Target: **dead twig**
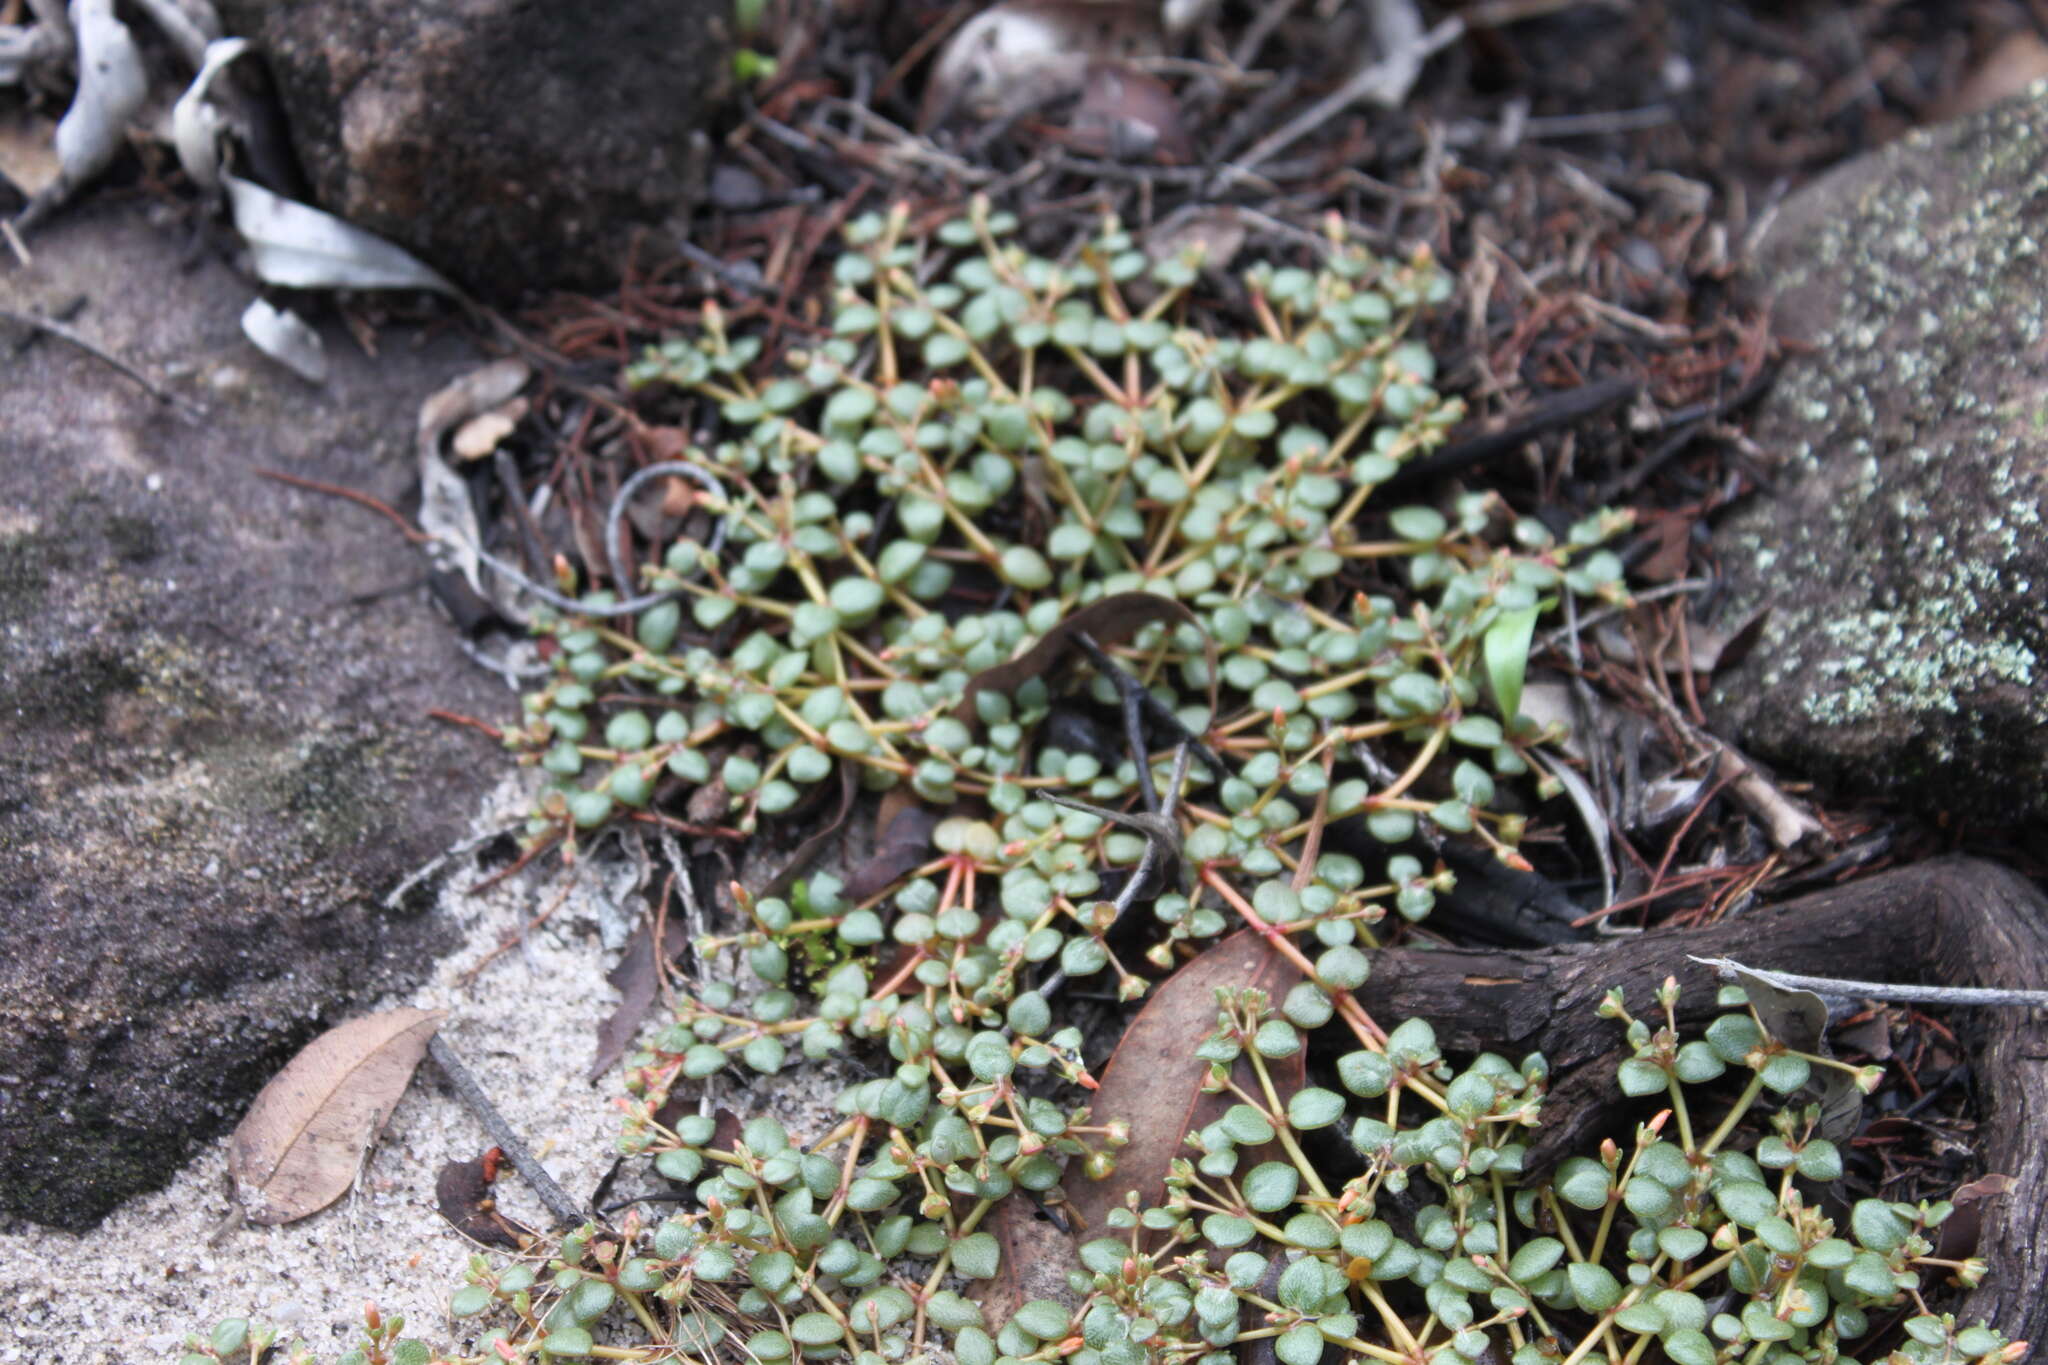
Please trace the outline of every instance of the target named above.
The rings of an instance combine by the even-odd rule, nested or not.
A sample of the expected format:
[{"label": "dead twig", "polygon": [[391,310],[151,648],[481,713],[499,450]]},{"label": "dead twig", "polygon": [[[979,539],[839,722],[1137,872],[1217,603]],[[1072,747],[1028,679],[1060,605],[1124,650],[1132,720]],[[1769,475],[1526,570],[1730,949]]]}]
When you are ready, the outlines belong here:
[{"label": "dead twig", "polygon": [[588,1220],[591,1214],[580,1208],[529,1152],[473,1076],[438,1032],[429,1042],[428,1051],[465,1104],[558,1221],[558,1227],[575,1227]]},{"label": "dead twig", "polygon": [[[1342,85],[1218,171],[1219,189],[1247,176],[1312,131],[1328,123],[1356,103],[1370,102],[1389,109],[1400,106],[1428,57],[1457,40],[1467,31],[1464,19],[1454,15],[1422,34],[1417,20],[1408,42],[1388,46],[1385,55],[1359,69]],[[1407,0],[1388,0],[1380,14],[1397,16],[1379,24],[1383,34],[1414,13]]]},{"label": "dead twig", "polygon": [[0,308],[0,319],[38,330],[72,345],[120,372],[142,387],[154,397],[189,419],[198,420],[209,415],[205,408],[179,396],[160,385],[136,366],[107,350],[64,323],[36,313]]},{"label": "dead twig", "polygon": [[1751,967],[1731,958],[1688,955],[1688,960],[1714,968],[1723,981],[1737,981],[1744,974],[1780,989],[1823,992],[1891,1003],[1916,1003],[1971,1006],[2048,1006],[2048,991],[1913,985],[1830,978],[1781,972]]},{"label": "dead twig", "polygon": [[254,471],[258,476],[316,493],[348,500],[378,513],[393,522],[411,544],[430,544],[434,538],[416,528],[387,503],[359,491],[274,470],[260,469]]}]

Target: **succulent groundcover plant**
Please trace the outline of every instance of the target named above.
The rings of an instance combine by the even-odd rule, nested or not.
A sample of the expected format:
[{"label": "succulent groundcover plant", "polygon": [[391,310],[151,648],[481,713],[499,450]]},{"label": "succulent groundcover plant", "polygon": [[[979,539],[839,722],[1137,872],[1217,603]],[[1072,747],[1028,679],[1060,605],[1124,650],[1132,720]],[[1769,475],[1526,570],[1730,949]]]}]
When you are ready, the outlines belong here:
[{"label": "succulent groundcover plant", "polygon": [[[688,789],[710,790],[739,829],[827,802],[835,773],[948,810],[926,863],[861,896],[824,872],[775,897],[735,891],[736,920],[697,940],[695,982],[647,1049],[629,1059],[622,1150],[677,1186],[683,1212],[584,1227],[524,1260],[477,1258],[449,1304],[468,1346],[446,1354],[376,1318],[350,1361],[601,1359],[1115,1364],[1513,1361],[1513,1365],[1830,1365],[1900,1316],[1911,1365],[2017,1358],[2018,1346],[1930,1311],[1922,1293],[1986,1269],[1933,1256],[1946,1206],[1857,1201],[1840,1227],[1818,1197],[1843,1164],[1796,1093],[1830,1060],[1793,1051],[1733,987],[1702,1038],[1680,1039],[1671,983],[1647,1020],[1606,1002],[1633,1049],[1617,1080],[1647,1111],[1633,1138],[1523,1179],[1547,1074],[1543,1057],[1445,1059],[1426,1020],[1382,1028],[1356,1001],[1387,917],[1423,919],[1450,879],[1418,858],[1418,832],[1478,842],[1515,862],[1543,731],[1517,707],[1534,623],[1568,594],[1621,596],[1611,514],[1555,532],[1488,494],[1386,510],[1373,495],[1460,419],[1414,323],[1453,286],[1427,254],[1381,260],[1332,223],[1312,268],[1255,265],[1241,280],[1250,336],[1198,326],[1197,293],[1221,285],[1193,253],[1155,260],[1114,224],[1062,261],[1025,251],[1014,218],[980,205],[924,234],[900,210],[850,224],[826,336],[761,373],[763,345],[707,312],[702,333],[651,349],[628,380],[697,397],[720,438],[686,462],[706,533],[678,537],[635,583],[535,617],[556,666],[507,742],[546,775],[528,835],[565,845]],[[1113,1170],[1128,1125],[1097,1106],[1073,996],[1131,998],[1228,931],[1248,926],[1301,974],[1278,999],[1252,987],[1221,991],[1201,1056],[1220,1115],[1189,1133],[1156,1205],[1130,1201],[1081,1233],[1066,1290],[991,1321],[972,1286],[1006,1274],[991,1212]],[[858,1066],[834,1113],[800,1134],[762,1113],[726,1127],[682,1098],[719,1073],[772,1075],[841,1057]],[[270,1330],[234,1319],[191,1343],[187,1361],[261,1359]]]}]

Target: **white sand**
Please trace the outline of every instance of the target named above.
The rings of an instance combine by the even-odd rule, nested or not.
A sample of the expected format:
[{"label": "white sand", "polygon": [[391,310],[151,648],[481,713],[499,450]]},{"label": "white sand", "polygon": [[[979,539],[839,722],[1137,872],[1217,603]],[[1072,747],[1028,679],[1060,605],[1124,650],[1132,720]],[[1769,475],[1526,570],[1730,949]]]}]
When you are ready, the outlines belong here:
[{"label": "white sand", "polygon": [[[329,1360],[358,1340],[364,1300],[406,1317],[410,1334],[447,1347],[463,1338],[445,1312],[472,1248],[435,1211],[434,1180],[444,1161],[475,1158],[491,1143],[426,1060],[349,1196],[319,1214],[283,1227],[242,1226],[210,1241],[229,1213],[225,1136],[206,1146],[167,1188],[124,1204],[94,1232],[73,1235],[14,1220],[0,1221],[0,1362],[130,1364],[176,1358],[186,1334],[232,1316],[260,1316],[299,1334]],[[616,1127],[617,1074],[591,1086],[583,1080],[594,1051],[596,1026],[618,1000],[603,978],[616,953],[605,951],[600,936],[618,941],[640,907],[629,866],[592,864],[548,923],[486,968],[468,991],[456,979],[505,935],[555,898],[563,875],[557,867],[523,874],[476,898],[462,894],[481,875],[466,857],[444,884],[440,909],[466,930],[467,943],[437,966],[431,982],[408,996],[378,1001],[363,1012],[407,1004],[452,1010],[441,1032],[571,1197],[586,1198],[609,1166]],[[494,1188],[505,1212],[533,1226],[547,1228],[547,1215],[516,1175],[508,1171]],[[479,816],[477,831],[500,827],[525,808],[520,783],[510,778]]]}]

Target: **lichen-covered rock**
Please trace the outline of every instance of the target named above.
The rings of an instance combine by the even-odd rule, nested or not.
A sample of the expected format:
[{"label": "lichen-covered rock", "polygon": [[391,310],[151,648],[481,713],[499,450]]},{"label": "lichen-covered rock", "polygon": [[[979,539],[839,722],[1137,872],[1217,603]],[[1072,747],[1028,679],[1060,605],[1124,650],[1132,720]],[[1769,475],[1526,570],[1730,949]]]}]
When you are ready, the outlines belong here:
[{"label": "lichen-covered rock", "polygon": [[2048,84],[1967,120],[1926,130],[1843,166],[1790,200],[1764,247],[1764,282],[1778,293],[1778,328],[1812,348],[1795,354],[1759,417],[1755,439],[1776,458],[1775,491],[1723,525],[1716,540],[1735,588],[1724,615],[1731,621],[1764,604],[1773,610],[1759,647],[1715,689],[1718,709],[1757,753],[1850,790],[1895,796],[1926,812],[2005,822],[2048,812],[2048,434]]},{"label": "lichen-covered rock", "polygon": [[165,1182],[197,1145],[237,1120],[253,1092],[315,1031],[380,993],[423,976],[453,928],[424,914],[432,890],[387,911],[382,900],[405,875],[460,835],[477,798],[503,773],[488,744],[425,718],[431,705],[502,715],[509,699],[459,654],[450,632],[420,601],[421,562],[390,526],[361,508],[257,478],[265,466],[402,499],[414,475],[408,439],[422,397],[476,360],[466,344],[392,336],[374,363],[337,332],[328,341],[333,379],[319,392],[262,358],[237,331],[249,286],[217,263],[183,268],[184,234],[145,226],[134,209],[84,207],[37,239],[35,267],[0,272],[0,306],[23,313],[85,299],[73,327],[207,411],[180,416],[107,364],[48,336],[17,354],[18,328],[0,331],[0,645],[0,1215],[86,1228],[124,1198]]},{"label": "lichen-covered rock", "polygon": [[689,198],[689,141],[722,98],[732,50],[729,0],[622,0],[589,6],[494,0],[428,5],[416,0],[228,0],[220,6],[230,31],[253,39],[271,67],[296,147],[322,207],[409,248],[475,293],[500,299],[549,285],[595,284],[616,278],[632,233],[678,215]]}]

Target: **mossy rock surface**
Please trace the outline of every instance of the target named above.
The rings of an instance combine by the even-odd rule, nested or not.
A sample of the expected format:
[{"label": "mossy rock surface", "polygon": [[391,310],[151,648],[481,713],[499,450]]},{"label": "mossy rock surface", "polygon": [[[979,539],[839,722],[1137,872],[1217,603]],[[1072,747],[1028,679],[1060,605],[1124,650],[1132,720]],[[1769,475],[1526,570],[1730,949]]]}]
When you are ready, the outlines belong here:
[{"label": "mossy rock surface", "polygon": [[217,262],[183,269],[184,233],[150,228],[133,207],[87,206],[37,239],[35,268],[0,274],[0,305],[21,312],[87,299],[72,325],[208,411],[187,421],[104,364],[46,336],[0,369],[0,695],[0,1130],[0,1213],[73,1229],[89,1226],[125,1197],[161,1184],[199,1144],[238,1119],[252,1093],[319,1027],[424,974],[452,932],[409,905],[387,912],[381,901],[403,876],[461,834],[478,798],[504,771],[487,743],[424,718],[431,705],[502,716],[510,698],[464,659],[417,589],[423,564],[386,523],[352,504],[283,487],[253,473],[266,466],[403,500],[415,476],[407,439],[423,396],[475,361],[463,345],[388,335],[382,361],[370,362],[340,333],[328,338],[336,378],[316,391],[257,356],[236,328],[249,288]]},{"label": "mossy rock surface", "polygon": [[1757,754],[1856,792],[1898,797],[1924,812],[1999,823],[2048,814],[2048,535],[2048,160],[2048,83],[1978,116],[1921,132],[1843,166],[1790,200],[1764,246],[1764,282],[1778,293],[1777,327],[1812,348],[1795,354],[1762,411],[1755,439],[1778,462],[1768,472],[1776,489],[1720,528],[1716,543],[1736,589],[1722,614],[1731,623],[1762,605],[1772,609],[1760,646],[1715,689],[1718,709]]}]

